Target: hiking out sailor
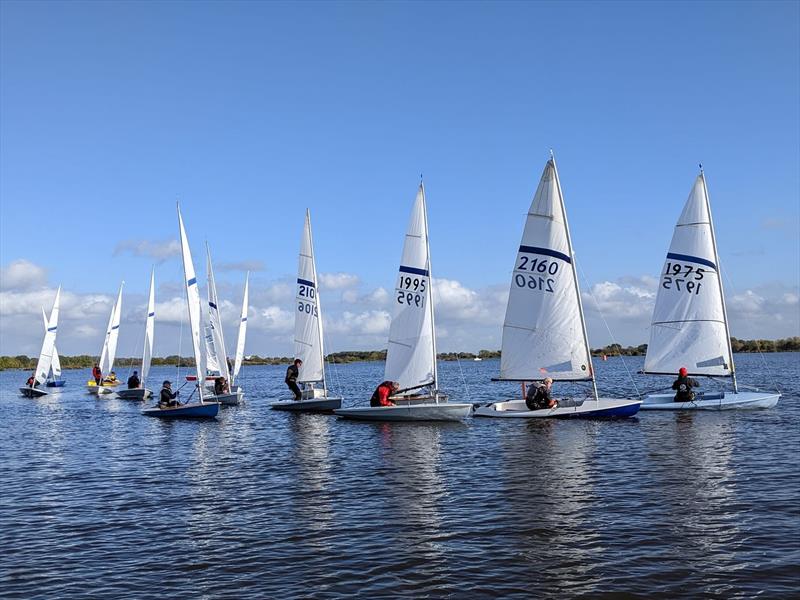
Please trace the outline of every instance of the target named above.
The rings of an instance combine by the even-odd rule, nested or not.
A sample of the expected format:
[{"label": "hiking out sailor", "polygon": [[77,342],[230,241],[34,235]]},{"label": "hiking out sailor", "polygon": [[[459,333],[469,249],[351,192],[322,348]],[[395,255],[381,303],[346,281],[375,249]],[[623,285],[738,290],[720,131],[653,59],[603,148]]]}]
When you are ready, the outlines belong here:
[{"label": "hiking out sailor", "polygon": [[393,406],[397,405],[390,398],[390,396],[398,391],[400,387],[399,382],[387,381],[383,381],[375,390],[370,400],[370,407]]},{"label": "hiking out sailor", "polygon": [[134,371],[132,375],[127,379],[127,385],[128,389],[136,389],[140,387],[141,382],[138,376],[138,371]]},{"label": "hiking out sailor", "polygon": [[532,384],[528,389],[525,401],[526,405],[529,410],[538,410],[542,409],[553,408],[557,406],[557,402],[551,397],[551,390],[553,382],[552,378],[545,378],[540,385]]},{"label": "hiking out sailor", "polygon": [[160,392],[159,407],[169,407],[176,406],[179,404],[176,399],[179,394],[178,391],[173,392],[171,388],[171,381],[165,380],[162,385],[163,386]]},{"label": "hiking out sailor", "polygon": [[688,377],[688,370],[684,367],[679,368],[679,376],[673,383],[671,387],[676,391],[674,399],[675,402],[687,402],[695,399],[695,394],[691,389],[695,387],[699,387],[699,383],[695,379]]},{"label": "hiking out sailor", "polygon": [[289,388],[294,393],[295,397],[294,400],[299,402],[302,398],[302,393],[297,384],[297,380],[299,376],[299,367],[302,366],[302,360],[298,358],[294,360],[293,364],[288,367],[286,373],[285,382]]}]

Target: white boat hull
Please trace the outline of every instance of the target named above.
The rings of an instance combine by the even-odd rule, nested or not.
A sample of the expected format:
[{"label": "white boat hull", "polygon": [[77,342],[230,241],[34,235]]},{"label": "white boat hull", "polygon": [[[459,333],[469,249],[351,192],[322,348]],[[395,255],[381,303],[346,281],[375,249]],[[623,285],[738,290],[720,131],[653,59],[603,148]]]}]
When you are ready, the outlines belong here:
[{"label": "white boat hull", "polygon": [[573,401],[568,406],[566,401],[552,409],[541,409],[532,411],[527,408],[524,400],[513,400],[494,403],[476,408],[474,416],[479,417],[508,418],[623,418],[631,416],[637,413],[642,403],[642,400],[601,398],[597,400],[592,398],[577,402]]},{"label": "white boat hull", "polygon": [[709,410],[713,411],[730,410],[743,410],[769,408],[776,406],[780,397],[780,393],[762,392],[721,392],[713,394],[698,394],[694,401],[684,402],[674,402],[674,394],[655,394],[647,396],[642,403],[641,410]]},{"label": "white boat hull", "polygon": [[121,399],[139,401],[152,397],[152,391],[145,388],[136,388],[130,389],[119,390],[115,392],[117,397]]},{"label": "white boat hull", "polygon": [[28,386],[24,386],[19,388],[21,395],[28,398],[37,398],[49,395],[49,393],[39,388],[33,388]]},{"label": "white boat hull", "polygon": [[472,411],[472,404],[440,402],[442,403],[418,403],[393,406],[369,407],[357,407],[334,410],[334,414],[343,418],[374,421],[459,421],[469,416]]},{"label": "white boat hull", "polygon": [[342,397],[318,397],[312,399],[297,401],[287,401],[274,403],[270,405],[271,409],[275,410],[295,412],[331,412],[341,407]]},{"label": "white boat hull", "polygon": [[241,402],[244,394],[240,391],[235,391],[230,393],[217,395],[210,395],[204,394],[204,398],[209,402],[217,402],[225,406],[232,406],[239,405]]}]

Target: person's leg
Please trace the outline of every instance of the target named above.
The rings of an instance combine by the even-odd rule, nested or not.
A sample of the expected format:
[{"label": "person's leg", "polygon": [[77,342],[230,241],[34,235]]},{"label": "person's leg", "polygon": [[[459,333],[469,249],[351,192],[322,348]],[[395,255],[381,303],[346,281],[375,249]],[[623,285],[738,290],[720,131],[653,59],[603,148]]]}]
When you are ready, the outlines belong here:
[{"label": "person's leg", "polygon": [[295,401],[300,401],[302,398],[302,393],[300,389],[296,383],[294,382],[289,382],[288,386],[291,389],[295,396]]}]

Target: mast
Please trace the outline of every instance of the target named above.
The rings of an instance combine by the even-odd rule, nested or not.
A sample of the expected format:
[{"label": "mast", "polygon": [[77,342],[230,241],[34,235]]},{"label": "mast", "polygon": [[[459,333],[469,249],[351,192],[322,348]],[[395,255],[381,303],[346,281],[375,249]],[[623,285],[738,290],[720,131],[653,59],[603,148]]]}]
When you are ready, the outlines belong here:
[{"label": "mast", "polygon": [[729,326],[724,292],[723,288],[721,264],[717,248],[715,233],[707,186],[702,165],[700,165],[700,174],[703,184],[703,190],[710,227],[712,244],[715,260],[718,271],[718,282],[721,299],[726,340],[729,357],[731,375],[734,389],[734,393],[738,393],[738,385],[736,380]]},{"label": "mast", "polygon": [[319,347],[320,363],[322,371],[322,384],[325,395],[327,398],[327,387],[325,375],[324,352],[324,344],[322,318],[322,313],[319,290],[313,241],[313,236],[311,224],[310,210],[307,207],[306,218],[308,225],[309,242],[311,251],[311,263],[313,276],[313,280],[315,285],[315,296],[317,311],[317,331],[319,338]]},{"label": "mast", "polygon": [[421,176],[420,187],[422,194],[426,253],[429,283],[429,307],[431,323],[431,336],[433,356],[433,391],[436,402],[438,403],[439,396],[438,391],[438,372],[436,342],[434,314],[433,297],[433,280],[430,254],[427,205],[424,188],[424,183]]},{"label": "mast", "polygon": [[578,305],[585,348],[587,353],[588,366],[590,370],[593,392],[595,400],[599,402],[599,397],[589,344],[584,312],[581,297],[579,284],[577,276],[577,265],[571,239],[570,229],[568,223],[567,213],[565,208],[561,186],[553,151],[551,149],[550,154],[553,164],[556,183],[566,231],[567,242],[570,256],[574,263],[572,270]]}]

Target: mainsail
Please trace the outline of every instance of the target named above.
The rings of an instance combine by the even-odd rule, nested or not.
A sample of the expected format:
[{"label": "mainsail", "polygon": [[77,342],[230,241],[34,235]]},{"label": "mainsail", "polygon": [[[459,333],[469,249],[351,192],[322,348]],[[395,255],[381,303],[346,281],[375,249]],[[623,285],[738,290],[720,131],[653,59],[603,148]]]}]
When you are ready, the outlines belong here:
[{"label": "mainsail", "polygon": [[150,369],[153,351],[154,335],[155,308],[154,285],[154,269],[151,273],[151,278],[148,303],[143,352],[143,356],[141,370],[141,384],[144,388],[146,379]]},{"label": "mainsail", "polygon": [[209,247],[206,243],[207,255],[208,301],[208,324],[206,330],[206,347],[208,351],[206,369],[217,372],[226,380],[230,380],[222,325],[221,321],[216,287]]},{"label": "mainsail", "polygon": [[[40,385],[44,384],[53,365],[53,358],[55,354],[55,345],[58,321],[60,296],[60,287],[59,286],[49,320],[44,313],[44,309],[42,309],[46,330],[36,369],[35,376],[36,382]],[[60,363],[58,363],[59,372],[60,374]]]},{"label": "mainsail", "polygon": [[431,269],[429,252],[427,216],[424,186],[420,183],[405,238],[396,287],[393,296],[394,310],[390,328],[385,369],[385,379],[399,382],[401,389],[413,389],[436,384],[437,377],[432,295],[431,290]]},{"label": "mainsail", "polygon": [[573,255],[566,216],[555,161],[551,158],[546,165],[528,213],[513,272],[503,330],[500,375],[501,380],[526,381],[539,380],[549,377],[555,380],[592,380],[591,360],[585,330]]},{"label": "mainsail", "polygon": [[303,361],[297,381],[306,383],[324,381],[324,360],[321,316],[310,217],[310,212],[307,210],[299,254],[295,322],[295,357]]},{"label": "mainsail", "polygon": [[676,374],[681,367],[686,367],[691,375],[729,376],[733,374],[733,366],[720,272],[705,178],[702,172],[697,177],[675,228],[660,280],[644,367],[646,373]]},{"label": "mainsail", "polygon": [[234,368],[231,379],[231,385],[238,375],[242,365],[243,360],[247,326],[247,322],[249,295],[249,271],[246,277],[246,281],[244,291],[237,340]]},{"label": "mainsail", "polygon": [[203,400],[203,385],[204,377],[200,336],[200,322],[201,310],[200,295],[188,241],[179,207],[178,207],[179,228],[184,272],[184,278],[190,326],[195,362],[198,390],[201,403]]},{"label": "mainsail", "polygon": [[117,299],[113,307],[110,315],[99,365],[101,370],[105,374],[110,373],[113,369],[118,340],[119,330],[121,319],[122,291],[124,284],[124,280],[120,286]]}]

